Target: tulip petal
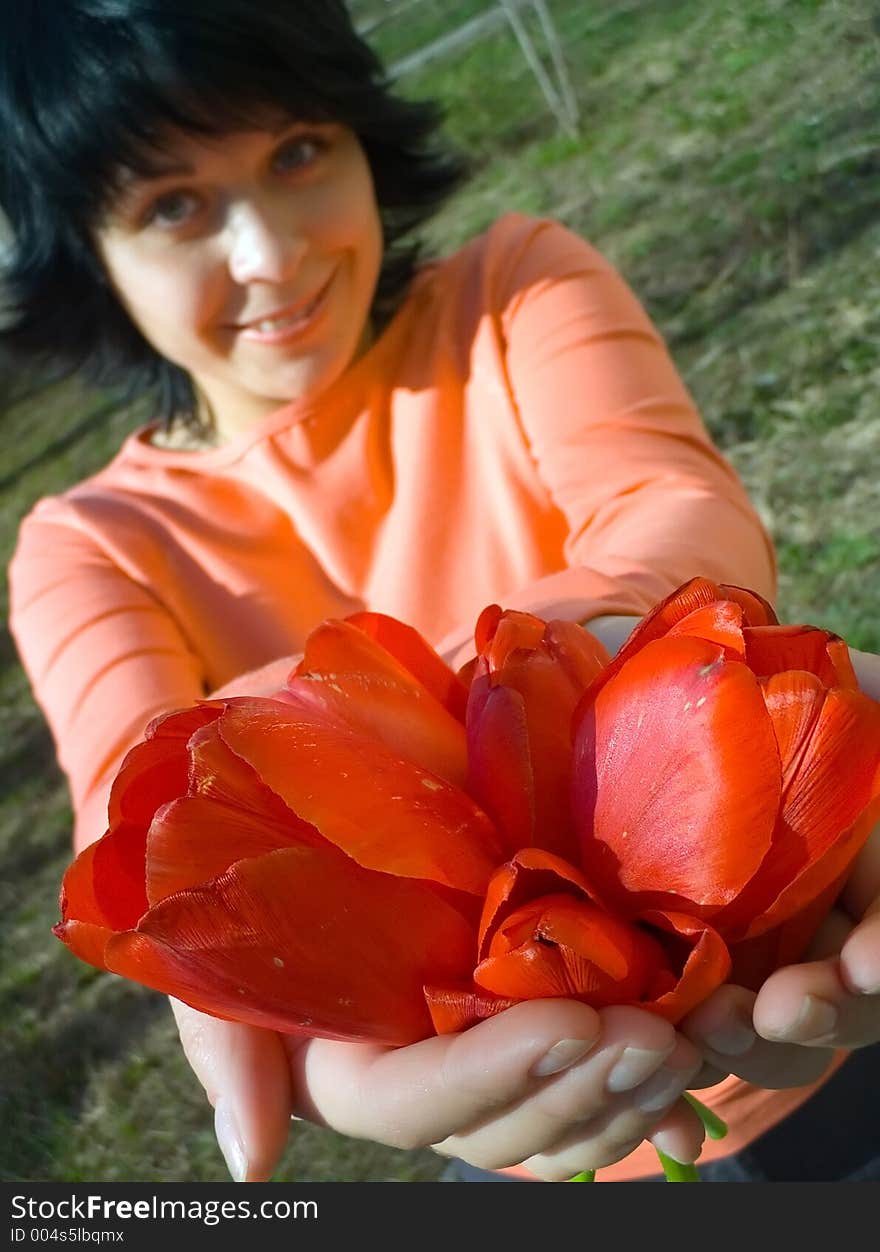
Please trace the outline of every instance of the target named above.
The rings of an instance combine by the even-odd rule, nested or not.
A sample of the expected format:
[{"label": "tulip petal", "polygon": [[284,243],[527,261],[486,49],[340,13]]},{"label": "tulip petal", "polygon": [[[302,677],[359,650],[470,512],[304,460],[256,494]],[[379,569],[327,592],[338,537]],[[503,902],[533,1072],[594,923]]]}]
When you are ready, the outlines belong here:
[{"label": "tulip petal", "polygon": [[562,858],[539,848],[524,848],[494,873],[488,887],[480,922],[478,957],[482,960],[487,956],[492,933],[510,913],[520,908],[531,899],[566,892],[590,898],[589,884],[581,871]]},{"label": "tulip petal", "polygon": [[691,637],[700,638],[723,647],[740,659],[745,659],[745,642],[743,636],[743,610],[739,605],[731,601],[717,601],[692,612],[673,625],[667,633],[667,637]]},{"label": "tulip petal", "polygon": [[577,844],[569,803],[571,756],[571,716],[581,696],[609,658],[604,646],[575,623],[558,621],[546,623],[530,614],[512,611],[501,613],[492,605],[481,617],[476,634],[482,650],[471,675],[467,716],[469,773],[468,789],[505,832],[510,851],[535,844],[569,858],[577,856]]},{"label": "tulip petal", "polygon": [[145,844],[146,834],[142,827],[123,821],[105,834],[98,842],[83,851],[66,874],[62,890],[62,900],[68,916],[79,918],[81,906],[83,911],[82,920],[93,920],[117,930],[135,927],[148,906],[144,883]]},{"label": "tulip petal", "polygon": [[612,1004],[639,1002],[664,960],[662,949],[650,936],[631,924],[616,919],[588,901],[565,894],[538,898],[510,915],[492,937],[489,957],[481,962],[474,972],[474,982],[493,994],[514,999],[557,997],[575,998],[596,1007]]},{"label": "tulip petal", "polygon": [[720,598],[737,603],[743,611],[744,617],[744,626],[752,627],[778,624],[778,618],[771,603],[752,590],[729,584],[718,584],[718,593]]},{"label": "tulip petal", "polygon": [[186,745],[193,734],[219,717],[224,707],[224,702],[201,702],[191,708],[170,713],[154,719],[146,729],[144,739],[126,755],[112,786],[109,802],[109,825],[114,826],[123,821],[142,826],[145,831],[157,807],[186,793],[189,767]]},{"label": "tulip petal", "polygon": [[317,831],[294,814],[221,739],[217,721],[192,734],[188,746],[190,761],[189,794],[160,807],[150,825],[147,840],[146,865],[146,891],[150,905],[177,891],[204,883],[224,872],[234,861],[269,852],[278,847],[325,842]]},{"label": "tulip petal", "polygon": [[479,619],[476,639],[486,641],[478,645],[480,653],[486,658],[490,674],[500,670],[507,664],[512,654],[520,650],[529,652],[540,646],[544,634],[545,622],[532,614],[515,610],[502,611],[495,619],[494,609],[498,606],[491,606]]},{"label": "tulip petal", "polygon": [[[720,586],[705,578],[696,577],[683,584],[651,610],[636,627],[612,663],[617,668],[616,661],[623,663],[649,643],[664,637],[676,626],[693,614],[709,608],[722,599],[736,602],[743,611],[746,607],[736,595],[724,595]],[[725,586],[724,592],[736,593],[739,589]]]},{"label": "tulip petal", "polygon": [[147,727],[145,739],[128,751],[111,790],[108,811],[110,829],[96,844],[84,850],[66,873],[62,891],[62,904],[73,916],[122,930],[134,927],[149,905],[145,888],[146,833],[156,808],[187,791],[189,767],[186,743],[197,730],[216,719],[225,705],[207,702],[157,718]]},{"label": "tulip petal", "polygon": [[665,945],[673,965],[681,969],[681,974],[675,986],[657,996],[651,1004],[643,1005],[675,1025],[729,978],[731,959],[726,944],[714,928],[697,919],[675,911],[653,910],[646,913],[641,920],[667,934]]},{"label": "tulip petal", "polygon": [[714,603],[721,598],[717,584],[703,577],[695,577],[680,586],[651,610],[634,630],[625,647],[632,652],[638,651],[648,643],[664,637],[672,627],[691,614]]},{"label": "tulip petal", "polygon": [[793,827],[802,831],[810,852],[825,845],[842,829],[847,829],[877,795],[880,787],[880,704],[858,692],[832,690],[827,693],[806,745],[787,784],[784,796],[783,816]]},{"label": "tulip petal", "polygon": [[459,986],[425,986],[424,993],[436,1034],[456,1033],[514,1006],[517,1001],[495,996],[472,984]]},{"label": "tulip petal", "polygon": [[761,686],[773,729],[778,743],[782,770],[783,794],[787,793],[793,782],[825,703],[826,687],[815,674],[800,670],[795,670],[774,675],[762,681]]},{"label": "tulip petal", "polygon": [[573,803],[582,845],[581,865],[599,901],[630,916],[647,908],[668,908],[705,917],[734,899],[754,874],[770,846],[781,793],[780,757],[759,685],[746,666],[728,659],[724,650],[697,638],[668,638],[646,645],[593,700],[579,710],[575,739]]},{"label": "tulip petal", "polygon": [[70,920],[55,925],[52,929],[54,934],[66,945],[75,956],[98,969],[107,969],[105,957],[107,943],[115,934],[115,930],[88,921]]},{"label": "tulip petal", "polygon": [[554,662],[565,674],[572,688],[582,694],[610,661],[611,657],[604,645],[586,629],[574,622],[559,620],[552,620],[547,623],[544,635],[544,641]]},{"label": "tulip petal", "polygon": [[770,854],[738,903],[722,921],[733,939],[756,936],[794,916],[843,872],[872,831],[880,798],[880,705],[857,691],[834,690],[823,693],[814,680],[795,674],[782,674],[765,683],[767,705],[781,744],[785,745],[789,765],[779,821]]},{"label": "tulip petal", "polygon": [[425,983],[461,980],[473,961],[474,930],[456,907],[427,884],[365,870],[334,848],[288,848],[240,862],[208,886],[181,892],[154,906],[137,931],[115,936],[107,945],[106,962],[109,969],[181,999],[200,1010],[284,1032],[397,1045],[410,1043],[434,1033],[422,990]]},{"label": "tulip petal", "polygon": [[754,628],[746,630],[747,664],[758,677],[768,677],[788,671],[807,671],[817,676],[826,688],[840,687],[857,691],[858,685],[845,642],[837,636],[810,626],[795,625]]},{"label": "tulip petal", "polygon": [[111,923],[104,912],[95,889],[94,876],[94,860],[100,840],[87,846],[68,867],[63,877],[60,895],[60,906],[63,919],[74,916],[77,920],[103,927],[110,927]]},{"label": "tulip petal", "polygon": [[610,660],[610,656],[602,643],[579,624],[561,619],[546,621],[531,614],[514,610],[501,611],[496,604],[483,611],[478,622],[476,637],[479,654],[485,660],[489,674],[501,674],[511,664],[518,668],[536,659],[559,674],[566,684],[581,694]]},{"label": "tulip petal", "polygon": [[[457,786],[463,786],[467,770],[464,714],[466,695],[464,685],[412,628],[379,615],[363,614],[355,618],[374,630],[379,639],[348,621],[326,621],[308,636],[304,657],[287,682],[284,700],[312,715],[321,713],[354,731],[380,740],[390,751],[440,775]],[[400,659],[384,647],[382,641],[396,645],[406,659]]]},{"label": "tulip petal", "polygon": [[[529,842],[569,859],[577,859],[578,847],[570,803],[572,747],[571,730],[572,715],[586,685],[573,686],[561,665],[547,650],[540,649],[527,653],[515,653],[495,677],[495,691],[509,690],[521,699],[527,738],[526,752],[532,780],[530,802],[534,814],[533,829]],[[503,734],[498,722],[485,733],[491,738]],[[473,741],[469,736],[469,751],[473,752]],[[523,840],[517,847],[526,846]]]},{"label": "tulip petal", "polygon": [[490,604],[483,609],[477,620],[474,635],[476,651],[482,655],[490,645],[504,611],[496,604]]},{"label": "tulip petal", "polygon": [[284,846],[327,845],[319,833],[298,818],[276,798],[277,815],[250,811],[242,807],[225,805],[200,795],[183,797],[162,807],[151,824],[147,842],[147,894],[151,906],[178,891],[206,884],[223,873],[236,861],[265,854]]},{"label": "tulip petal", "polygon": [[458,721],[463,724],[467,694],[465,686],[438,654],[414,628],[388,615],[366,612],[350,615],[346,621],[368,636],[399,661],[436,700]]},{"label": "tulip petal", "polygon": [[[634,629],[616,655],[596,679],[584,700],[591,702],[601,688],[617,675],[623,665],[648,644],[663,638],[692,614],[699,613],[720,601],[729,601],[738,606],[743,615],[742,621],[747,626],[775,623],[777,619],[771,605],[756,593],[729,584],[716,584],[706,578],[696,577],[683,584],[651,610]],[[711,628],[705,619],[694,619],[703,622],[705,628],[717,632],[723,628],[717,618]],[[579,710],[575,715],[575,720],[579,719]],[[708,623],[713,620],[710,612]],[[729,626],[724,629],[729,633]]]},{"label": "tulip petal", "polygon": [[503,857],[503,842],[491,822],[466,794],[426,770],[396,756],[374,741],[307,717],[304,712],[274,701],[232,700],[218,725],[224,743],[252,767],[260,779],[296,814],[365,867],[393,874],[428,880],[482,896],[492,870]]},{"label": "tulip petal", "polygon": [[518,692],[505,687],[490,687],[488,677],[484,676],[472,681],[468,703],[467,730],[469,772],[466,789],[493,821],[504,838],[507,854],[532,843],[534,831],[534,784],[524,703]]}]

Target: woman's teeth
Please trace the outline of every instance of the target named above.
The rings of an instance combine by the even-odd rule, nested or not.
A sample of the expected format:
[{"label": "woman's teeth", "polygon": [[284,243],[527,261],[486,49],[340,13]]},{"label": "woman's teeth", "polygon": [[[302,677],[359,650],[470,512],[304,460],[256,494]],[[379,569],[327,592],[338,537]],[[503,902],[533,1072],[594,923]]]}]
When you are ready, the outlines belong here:
[{"label": "woman's teeth", "polygon": [[291,326],[299,322],[307,320],[311,315],[319,302],[321,293],[319,293],[305,308],[297,312],[271,319],[267,319],[257,323],[255,328],[261,332],[270,332]]}]

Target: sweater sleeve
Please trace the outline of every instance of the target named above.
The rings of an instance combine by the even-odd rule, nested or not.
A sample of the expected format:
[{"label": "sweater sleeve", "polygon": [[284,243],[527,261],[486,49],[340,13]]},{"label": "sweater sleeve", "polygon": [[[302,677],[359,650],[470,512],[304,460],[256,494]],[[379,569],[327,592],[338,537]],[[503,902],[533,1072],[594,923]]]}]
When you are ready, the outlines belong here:
[{"label": "sweater sleeve", "polygon": [[715,449],[655,327],[621,277],[590,245],[557,223],[518,218],[517,243],[508,253],[509,263],[498,271],[496,299],[510,387],[525,439],[539,475],[567,522],[566,569],[536,581],[508,600],[511,606],[583,621],[604,614],[642,614],[681,583],[696,575],[750,587],[773,600],[776,588],[776,564],[771,542],[734,470]]},{"label": "sweater sleeve", "polygon": [[59,762],[68,779],[75,816],[74,845],[77,851],[101,836],[106,828],[106,807],[110,786],[124,754],[139,739],[151,718],[204,697],[204,677],[199,659],[189,647],[174,619],[153,594],[116,566],[90,534],[67,521],[62,501],[44,501],[23,523],[10,571],[11,607],[10,626],[36,699],[46,717],[54,739]]}]

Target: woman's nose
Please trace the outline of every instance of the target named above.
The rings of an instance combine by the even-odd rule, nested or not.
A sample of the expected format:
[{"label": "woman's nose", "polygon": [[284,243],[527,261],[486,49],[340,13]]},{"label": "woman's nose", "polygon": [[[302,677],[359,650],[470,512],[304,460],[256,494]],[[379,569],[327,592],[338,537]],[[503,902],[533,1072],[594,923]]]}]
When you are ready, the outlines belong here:
[{"label": "woman's nose", "polygon": [[229,269],[234,280],[239,283],[259,282],[281,283],[293,277],[307,248],[306,240],[296,221],[296,215],[289,203],[258,204],[252,200],[234,206],[230,209],[227,227],[229,234]]}]

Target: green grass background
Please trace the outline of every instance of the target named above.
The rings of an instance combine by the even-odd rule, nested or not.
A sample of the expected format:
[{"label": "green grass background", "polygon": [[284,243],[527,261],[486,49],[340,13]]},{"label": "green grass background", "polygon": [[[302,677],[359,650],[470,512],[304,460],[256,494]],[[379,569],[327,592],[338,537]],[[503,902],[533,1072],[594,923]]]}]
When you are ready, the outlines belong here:
[{"label": "green grass background", "polygon": [[[551,0],[581,111],[580,134],[572,139],[559,129],[508,30],[501,29],[402,81],[412,94],[439,96],[447,105],[449,134],[477,163],[475,178],[430,227],[431,246],[447,252],[510,208],[554,216],[592,240],[625,274],[660,327],[716,439],[739,470],[777,542],[782,566],[780,614],[832,628],[859,647],[880,651],[880,27],[877,5],[855,0],[659,0],[636,3]],[[5,631],[0,638],[0,1021],[0,1178],[9,1180],[206,1181],[228,1177],[213,1138],[210,1108],[183,1060],[163,998],[76,962],[52,936],[60,877],[69,858],[70,807],[48,735]],[[145,416],[73,383],[52,386],[14,371],[0,380],[4,450],[0,534],[5,567],[22,515],[38,497],[71,484],[107,461],[125,433]],[[431,1153],[402,1153],[297,1124],[278,1180],[425,1180],[438,1176],[443,1163]],[[378,27],[371,38],[391,62],[487,7],[476,2],[421,0],[407,16]],[[387,12],[386,0],[362,0],[355,7],[360,20]]]}]

